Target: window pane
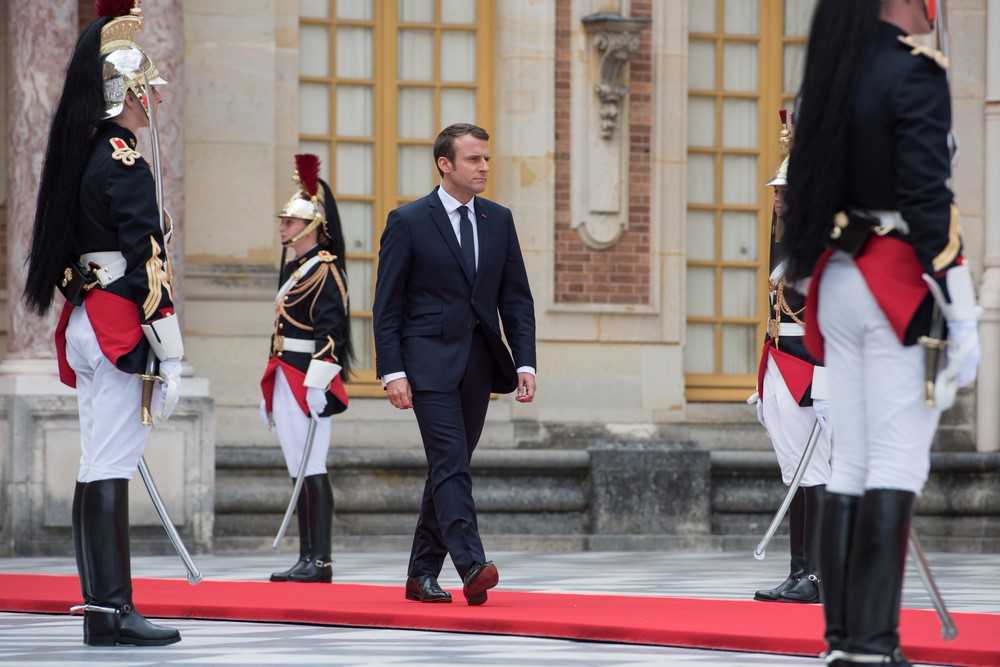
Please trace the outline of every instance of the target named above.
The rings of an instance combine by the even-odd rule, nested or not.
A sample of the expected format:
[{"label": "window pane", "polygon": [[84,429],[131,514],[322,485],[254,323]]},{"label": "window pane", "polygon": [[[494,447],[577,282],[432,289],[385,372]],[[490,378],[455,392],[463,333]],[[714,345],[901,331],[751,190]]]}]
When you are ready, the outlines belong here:
[{"label": "window pane", "polygon": [[317,155],[320,161],[320,177],[330,183],[330,159],[329,144],[320,142],[300,142],[299,147],[299,152],[313,154]]},{"label": "window pane", "polygon": [[687,216],[687,235],[686,242],[687,256],[689,260],[700,260],[709,261],[715,259],[715,213],[700,211],[688,211]]},{"label": "window pane", "polygon": [[715,46],[713,42],[694,40],[690,42],[688,57],[688,85],[690,90],[711,90],[715,88]]},{"label": "window pane", "polygon": [[372,0],[336,0],[336,6],[337,18],[353,20],[371,20],[373,15],[372,12]]},{"label": "window pane", "polygon": [[433,33],[421,30],[400,30],[398,38],[398,76],[400,80],[421,81],[433,81]]},{"label": "window pane", "polygon": [[758,125],[757,102],[752,100],[726,99],[723,103],[723,147],[730,148],[752,149],[758,147]]},{"label": "window pane", "polygon": [[328,14],[329,4],[328,0],[299,0],[299,14],[301,17],[314,18],[329,18]]},{"label": "window pane", "polygon": [[729,261],[753,261],[757,259],[757,217],[754,213],[726,212],[722,214],[722,247],[723,259]]},{"label": "window pane", "polygon": [[726,34],[745,34],[756,35],[759,31],[758,21],[759,13],[758,0],[727,0],[725,4],[724,19]]},{"label": "window pane", "polygon": [[476,104],[475,91],[469,90],[446,90],[441,91],[441,126],[444,127],[457,122],[476,123]]},{"label": "window pane", "polygon": [[337,193],[341,195],[372,195],[372,146],[365,144],[356,144],[341,142],[336,146],[336,157],[337,161],[336,170],[337,175],[336,182]]},{"label": "window pane", "polygon": [[756,313],[756,270],[750,269],[724,269],[722,279],[722,316],[727,317],[754,317]]},{"label": "window pane", "polygon": [[345,238],[345,244],[348,252],[370,252],[372,247],[373,222],[372,204],[365,202],[344,201],[338,203],[338,209]]},{"label": "window pane", "polygon": [[341,136],[361,136],[366,137],[372,135],[372,120],[373,116],[371,87],[366,86],[337,86],[337,134]]},{"label": "window pane", "polygon": [[440,80],[446,82],[460,82],[464,83],[475,82],[476,70],[476,48],[475,33],[466,31],[450,31],[442,33],[441,39],[441,65]]},{"label": "window pane", "polygon": [[734,43],[726,43],[724,47],[724,75],[725,89],[731,91],[756,92],[758,86],[757,65],[757,46],[752,44]]},{"label": "window pane", "polygon": [[705,374],[715,372],[714,357],[715,342],[714,337],[714,326],[707,324],[688,324],[684,349],[684,372],[689,373],[701,373]]},{"label": "window pane", "polygon": [[410,88],[401,88],[397,111],[398,133],[401,138],[424,138],[429,139],[434,137],[433,91],[428,89]]},{"label": "window pane", "polygon": [[323,26],[302,25],[300,29],[299,40],[299,55],[300,75],[305,76],[311,76],[324,77],[329,76],[329,53],[328,48],[329,34],[327,28]]},{"label": "window pane", "polygon": [[705,155],[688,155],[687,180],[688,203],[710,204],[715,202],[714,175],[714,157]]},{"label": "window pane", "polygon": [[715,2],[710,0],[689,0],[689,32],[715,32],[716,27],[715,22]]},{"label": "window pane", "polygon": [[467,24],[471,24],[475,22],[476,14],[476,3],[472,0],[441,0],[441,19],[443,23],[452,24],[456,23]]},{"label": "window pane", "polygon": [[691,96],[688,101],[688,146],[711,147],[715,145],[715,104],[714,99]]},{"label": "window pane", "polygon": [[789,44],[784,47],[783,80],[784,92],[792,95],[797,94],[801,81],[804,70],[805,56],[805,46]]},{"label": "window pane", "polygon": [[758,186],[757,181],[757,158],[752,156],[724,156],[723,161],[723,201],[728,204],[756,205],[757,201]]},{"label": "window pane", "polygon": [[[354,363],[356,368],[370,368],[373,366],[372,349],[372,320],[356,316],[351,318],[352,344],[355,355]],[[355,310],[360,310],[360,309],[352,305]]]},{"label": "window pane", "polygon": [[434,19],[434,0],[399,0],[398,5],[398,14],[400,22],[413,22],[432,23]]},{"label": "window pane", "polygon": [[321,84],[299,84],[299,131],[303,134],[329,135],[329,97],[328,86]]},{"label": "window pane", "polygon": [[715,312],[715,269],[700,267],[688,267],[687,272],[686,290],[687,300],[687,315],[692,316],[713,316]]},{"label": "window pane", "polygon": [[807,37],[812,16],[815,6],[817,0],[785,0],[784,5],[784,35],[792,37]]},{"label": "window pane", "polygon": [[431,146],[399,146],[398,173],[398,194],[405,197],[415,197],[427,194],[433,187],[433,176],[435,174]]},{"label": "window pane", "polygon": [[372,64],[372,32],[370,28],[350,28],[337,28],[336,47],[336,69],[338,77],[357,79],[368,79],[372,78],[373,69]]},{"label": "window pane", "polygon": [[732,374],[746,374],[755,372],[759,351],[755,327],[749,326],[723,325],[723,373]]},{"label": "window pane", "polygon": [[351,304],[351,309],[356,311],[361,310],[368,311],[372,310],[372,285],[371,281],[372,269],[370,260],[347,260],[347,267],[349,279],[348,291]]}]

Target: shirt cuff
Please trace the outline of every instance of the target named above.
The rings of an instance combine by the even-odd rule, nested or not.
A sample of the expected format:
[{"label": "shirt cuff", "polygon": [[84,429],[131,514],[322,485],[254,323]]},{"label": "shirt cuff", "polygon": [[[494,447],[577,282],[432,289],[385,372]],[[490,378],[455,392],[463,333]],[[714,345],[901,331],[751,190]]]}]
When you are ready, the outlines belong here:
[{"label": "shirt cuff", "polygon": [[383,389],[391,382],[398,379],[407,378],[406,373],[402,371],[398,372],[389,373],[380,378],[382,383]]},{"label": "shirt cuff", "polygon": [[536,371],[534,367],[528,366],[522,366],[517,368],[516,373],[529,373],[532,375],[536,375]]}]

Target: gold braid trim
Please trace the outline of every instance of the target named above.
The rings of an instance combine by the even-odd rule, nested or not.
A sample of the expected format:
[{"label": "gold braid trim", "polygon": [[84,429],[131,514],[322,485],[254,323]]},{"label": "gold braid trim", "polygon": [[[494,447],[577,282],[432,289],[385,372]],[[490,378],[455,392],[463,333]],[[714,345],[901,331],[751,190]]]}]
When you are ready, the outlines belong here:
[{"label": "gold braid trim", "polygon": [[319,359],[323,357],[325,353],[329,350],[330,355],[335,362],[340,362],[335,353],[335,342],[331,336],[326,336],[327,344],[313,355],[313,359]]},{"label": "gold braid trim", "polygon": [[952,204],[950,211],[950,216],[948,241],[945,247],[932,261],[932,267],[935,272],[941,271],[954,261],[961,247],[961,236],[960,217],[958,208]]},{"label": "gold braid trim", "polygon": [[166,263],[160,257],[162,249],[155,238],[151,236],[151,255],[145,264],[145,270],[147,277],[147,288],[148,292],[143,304],[144,319],[148,320],[155,312],[161,301],[163,292],[165,289],[172,302],[172,291]]}]

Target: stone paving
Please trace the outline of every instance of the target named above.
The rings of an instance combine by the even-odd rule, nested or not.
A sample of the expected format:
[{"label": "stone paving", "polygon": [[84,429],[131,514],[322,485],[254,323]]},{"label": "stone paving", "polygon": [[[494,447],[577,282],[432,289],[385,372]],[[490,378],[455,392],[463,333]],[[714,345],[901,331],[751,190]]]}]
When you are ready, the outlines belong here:
[{"label": "stone paving", "polygon": [[[0,614],[0,664],[50,665],[101,664],[126,665],[434,665],[518,666],[691,665],[718,667],[733,665],[819,665],[819,660],[768,655],[482,635],[274,624],[195,621],[170,621],[182,630],[183,642],[164,648],[88,649],[81,645],[80,620],[67,617],[23,614]],[[612,553],[590,552],[553,554],[491,553],[501,570],[501,586],[508,589],[732,598],[751,595],[755,588],[768,587],[780,581],[787,565],[775,551],[767,561],[756,562],[749,553]],[[940,586],[952,610],[1000,612],[999,555],[931,554],[930,559]],[[408,555],[401,553],[348,553],[335,555],[335,580],[342,582],[401,584]],[[196,556],[205,578],[257,581],[292,562],[289,555]],[[75,573],[73,560],[61,558],[0,559],[0,571]],[[176,557],[133,558],[134,576],[184,577]],[[912,567],[905,585],[904,604],[913,607],[931,606]],[[461,584],[449,565],[440,580],[445,587],[458,588]]]}]

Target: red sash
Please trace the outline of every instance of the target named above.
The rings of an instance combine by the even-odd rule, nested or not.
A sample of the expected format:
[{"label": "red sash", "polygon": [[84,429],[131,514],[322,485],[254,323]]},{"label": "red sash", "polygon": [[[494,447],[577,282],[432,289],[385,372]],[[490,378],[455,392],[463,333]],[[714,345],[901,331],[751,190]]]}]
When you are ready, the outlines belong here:
[{"label": "red sash", "polygon": [[[143,338],[140,322],[138,306],[133,301],[101,289],[94,289],[87,293],[83,306],[86,311],[102,353],[114,364],[124,355],[134,350]],[[74,306],[66,301],[61,314],[55,332],[55,342],[60,380],[68,386],[76,388],[76,376],[69,364],[66,355],[66,331]]]}]

